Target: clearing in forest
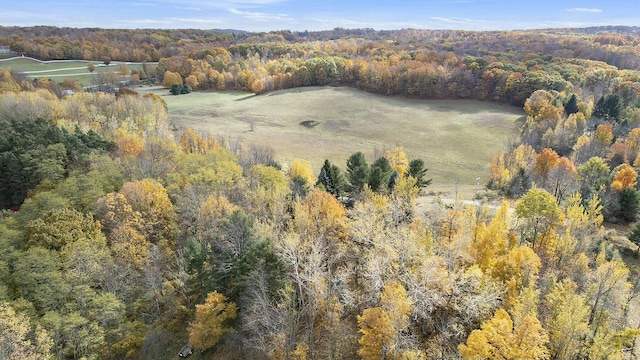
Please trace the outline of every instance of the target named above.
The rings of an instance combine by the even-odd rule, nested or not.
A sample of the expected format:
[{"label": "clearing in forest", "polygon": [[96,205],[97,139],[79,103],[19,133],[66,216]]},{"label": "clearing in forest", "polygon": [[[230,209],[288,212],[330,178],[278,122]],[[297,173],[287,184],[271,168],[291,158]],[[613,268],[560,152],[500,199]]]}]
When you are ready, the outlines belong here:
[{"label": "clearing in forest", "polygon": [[161,95],[167,101],[171,120],[178,129],[189,128],[205,130],[245,143],[265,144],[273,147],[280,162],[287,166],[294,157],[308,159],[318,172],[325,158],[344,169],[346,160],[353,152],[362,151],[370,163],[374,160],[374,154],[381,154],[382,149],[402,146],[410,158],[423,159],[435,184],[475,184],[478,178],[481,183],[486,183],[488,165],[494,155],[514,137],[524,113],[519,109],[494,103],[468,100],[419,100],[385,97],[343,87],[310,87],[277,91],[260,95],[238,92],[198,92],[177,96],[168,95],[168,90],[160,88],[144,90]]}]

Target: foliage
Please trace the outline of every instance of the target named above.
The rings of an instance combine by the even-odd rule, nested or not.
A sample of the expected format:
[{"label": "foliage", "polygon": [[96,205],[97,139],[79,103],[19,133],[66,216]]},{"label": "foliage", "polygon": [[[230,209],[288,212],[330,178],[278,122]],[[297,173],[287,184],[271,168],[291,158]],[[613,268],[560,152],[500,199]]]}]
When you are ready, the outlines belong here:
[{"label": "foliage", "polygon": [[23,314],[16,313],[12,307],[6,302],[0,302],[0,357],[4,359],[19,359],[36,360],[50,357],[51,340],[48,334],[42,328],[38,327],[32,336],[30,333],[31,322],[29,318]]},{"label": "foliage", "polygon": [[200,305],[196,305],[195,321],[189,325],[189,343],[194,345],[198,349],[205,351],[216,345],[227,332],[232,331],[227,322],[236,318],[237,308],[235,304],[226,302],[226,297],[216,292],[212,292],[207,295],[205,303]]},{"label": "foliage", "polygon": [[335,165],[330,163],[329,160],[325,160],[323,165],[318,176],[317,185],[322,185],[326,191],[338,198],[342,195],[345,185],[345,181],[342,173],[340,169]]},{"label": "foliage", "polygon": [[364,154],[362,152],[358,152],[353,154],[347,159],[346,169],[347,180],[349,184],[350,191],[357,193],[363,190],[364,186],[368,179],[369,173],[369,166],[366,161]]},{"label": "foliage", "polygon": [[27,192],[44,180],[48,180],[55,183],[66,177],[71,170],[84,167],[88,162],[88,155],[93,152],[103,153],[114,149],[115,143],[105,140],[93,131],[85,133],[78,128],[72,134],[58,127],[53,122],[41,119],[2,119],[3,135],[0,144],[0,166],[5,170],[0,178],[0,207],[5,208],[20,206],[26,197]]},{"label": "foliage", "polygon": [[[308,85],[346,85],[379,94],[432,99],[472,98],[523,106],[527,115],[519,135],[490,165],[490,186],[516,198],[514,223],[506,201],[498,210],[464,203],[434,204],[425,212],[414,204],[419,188],[429,184],[423,160],[410,160],[400,147],[389,149],[369,167],[361,152],[351,155],[344,171],[327,160],[316,179],[309,163],[293,160],[288,175],[281,171],[273,149],[262,145],[233,143],[219,135],[183,131],[176,142],[170,131],[166,104],[159,95],[79,93],[59,99],[60,84],[44,79],[33,82],[9,71],[0,71],[0,158],[3,207],[23,206],[1,214],[0,223],[0,315],[0,352],[18,343],[22,357],[143,359],[175,357],[176,347],[188,341],[215,358],[482,358],[621,358],[638,333],[630,327],[631,273],[610,243],[603,242],[602,216],[634,222],[639,208],[635,169],[638,164],[638,76],[637,35],[618,28],[472,33],[461,31],[336,29],[323,32],[228,33],[199,30],[103,30],[40,28],[0,28],[0,36],[22,52],[46,57],[154,61],[133,75],[180,88],[248,90],[257,93]],[[347,191],[357,191],[347,211],[341,202]],[[67,80],[65,89],[78,85]]]}]

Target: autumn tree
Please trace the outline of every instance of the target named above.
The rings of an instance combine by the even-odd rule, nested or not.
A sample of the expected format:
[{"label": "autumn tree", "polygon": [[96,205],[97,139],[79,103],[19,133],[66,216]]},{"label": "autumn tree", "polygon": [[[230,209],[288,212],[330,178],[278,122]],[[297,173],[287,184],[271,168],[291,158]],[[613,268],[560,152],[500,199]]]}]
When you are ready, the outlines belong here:
[{"label": "autumn tree", "polygon": [[316,181],[314,174],[309,161],[301,159],[293,158],[289,172],[289,184],[292,194],[293,195],[300,198],[304,198],[308,192],[310,188]]},{"label": "autumn tree", "polygon": [[521,237],[521,241],[530,242],[535,250],[540,244],[556,227],[560,225],[564,217],[562,212],[553,196],[543,189],[533,188],[516,203],[515,214],[518,218],[522,220],[521,226],[522,232]]},{"label": "autumn tree", "polygon": [[165,71],[163,79],[162,84],[164,88],[168,88],[169,89],[176,85],[182,86],[183,82],[182,77],[177,73],[169,71]]},{"label": "autumn tree", "polygon": [[536,157],[535,162],[535,172],[537,176],[538,182],[541,187],[545,187],[550,173],[553,168],[557,165],[559,158],[558,154],[554,151],[550,149],[543,149],[541,153]]},{"label": "autumn tree", "polygon": [[194,321],[188,326],[189,338],[189,343],[201,351],[205,351],[216,345],[222,338],[227,333],[232,330],[228,323],[236,318],[237,310],[237,306],[232,302],[228,302],[226,297],[214,291],[208,294],[204,304],[196,305],[196,312]]},{"label": "autumn tree", "polygon": [[409,161],[407,155],[402,147],[397,147],[393,150],[389,149],[385,151],[383,156],[387,159],[392,170],[397,172],[401,176],[405,174],[409,168]]},{"label": "autumn tree", "polygon": [[504,309],[499,309],[491,319],[482,324],[481,329],[473,331],[467,340],[466,344],[460,344],[459,351],[463,358],[468,359],[549,359],[549,353],[546,347],[549,337],[537,318],[529,315],[523,318],[521,325],[515,326],[509,314]]},{"label": "autumn tree", "polygon": [[584,297],[577,293],[577,285],[570,280],[567,279],[562,282],[556,283],[545,299],[551,311],[545,327],[549,330],[549,350],[551,357],[557,359],[574,358],[579,354],[589,330],[588,324],[589,308]]},{"label": "autumn tree", "polygon": [[611,188],[616,191],[619,192],[625,189],[632,189],[636,187],[637,183],[637,172],[630,166],[626,164],[622,164],[619,168],[613,170],[615,174],[611,184]]},{"label": "autumn tree", "polygon": [[20,313],[16,313],[12,307],[6,302],[0,302],[0,358],[5,359],[18,359],[37,360],[51,357],[50,351],[52,342],[48,334],[39,326],[32,330],[31,320],[25,315]]}]

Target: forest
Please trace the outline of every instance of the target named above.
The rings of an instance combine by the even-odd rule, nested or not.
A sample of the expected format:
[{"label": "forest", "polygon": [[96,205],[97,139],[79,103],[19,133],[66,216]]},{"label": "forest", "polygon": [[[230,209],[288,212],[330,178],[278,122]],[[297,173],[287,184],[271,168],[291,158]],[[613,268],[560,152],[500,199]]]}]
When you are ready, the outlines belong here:
[{"label": "forest", "polygon": [[[378,94],[423,99],[473,99],[510,104],[527,112],[518,136],[488,164],[488,191],[505,200],[498,206],[437,203],[421,212],[415,202],[430,184],[428,164],[408,157],[401,147],[390,148],[369,165],[361,152],[353,153],[344,165],[327,159],[321,169],[313,169],[304,158],[280,164],[272,148],[240,142],[219,134],[174,129],[163,97],[123,88],[114,93],[84,91],[75,81],[33,80],[10,69],[0,69],[0,260],[0,357],[10,359],[174,359],[185,343],[194,346],[194,359],[624,359],[637,358],[640,331],[638,259],[640,197],[637,180],[640,157],[640,29],[624,27],[488,32],[412,30],[335,29],[331,31],[258,33],[193,30],[124,30],[0,27],[0,41],[17,53],[43,59],[125,60],[148,62],[142,69],[125,76],[170,88],[187,85],[195,91],[243,90],[259,94],[285,88],[324,85],[347,86]],[[65,88],[77,90],[72,96],[60,95]]]}]

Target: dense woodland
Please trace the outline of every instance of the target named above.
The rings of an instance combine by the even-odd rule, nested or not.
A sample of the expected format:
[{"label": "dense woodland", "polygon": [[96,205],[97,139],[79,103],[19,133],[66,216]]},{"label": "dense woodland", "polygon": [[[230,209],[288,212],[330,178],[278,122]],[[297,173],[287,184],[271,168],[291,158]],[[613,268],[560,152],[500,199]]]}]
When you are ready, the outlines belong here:
[{"label": "dense woodland", "polygon": [[[640,36],[636,28],[603,28],[500,32],[402,30],[381,32],[366,29],[295,33],[285,31],[261,34],[191,30],[117,30],[41,28],[0,28],[0,38],[18,52],[43,59],[64,58],[130,60],[151,62],[134,74],[139,80],[194,88],[262,92],[299,86],[322,85],[350,86],[381,94],[421,98],[471,98],[522,106],[528,115],[517,138],[488,165],[489,190],[508,199],[497,207],[437,203],[424,213],[416,211],[415,200],[429,183],[427,164],[407,157],[402,148],[389,149],[370,165],[356,152],[344,165],[328,161],[316,172],[303,158],[282,165],[270,148],[243,143],[218,135],[174,130],[169,121],[166,104],[160,97],[122,89],[117,94],[84,92],[72,81],[31,80],[6,68],[0,74],[0,215],[0,357],[32,359],[170,359],[188,342],[198,350],[192,357],[226,359],[622,359],[637,356],[636,339],[640,333],[637,298],[640,288],[633,255],[622,261],[615,231],[605,231],[603,221],[631,224],[638,219],[639,200],[636,170],[640,167]],[[65,86],[81,90],[70,96],[58,96]],[[634,225],[628,237],[640,243],[640,230]]]}]

